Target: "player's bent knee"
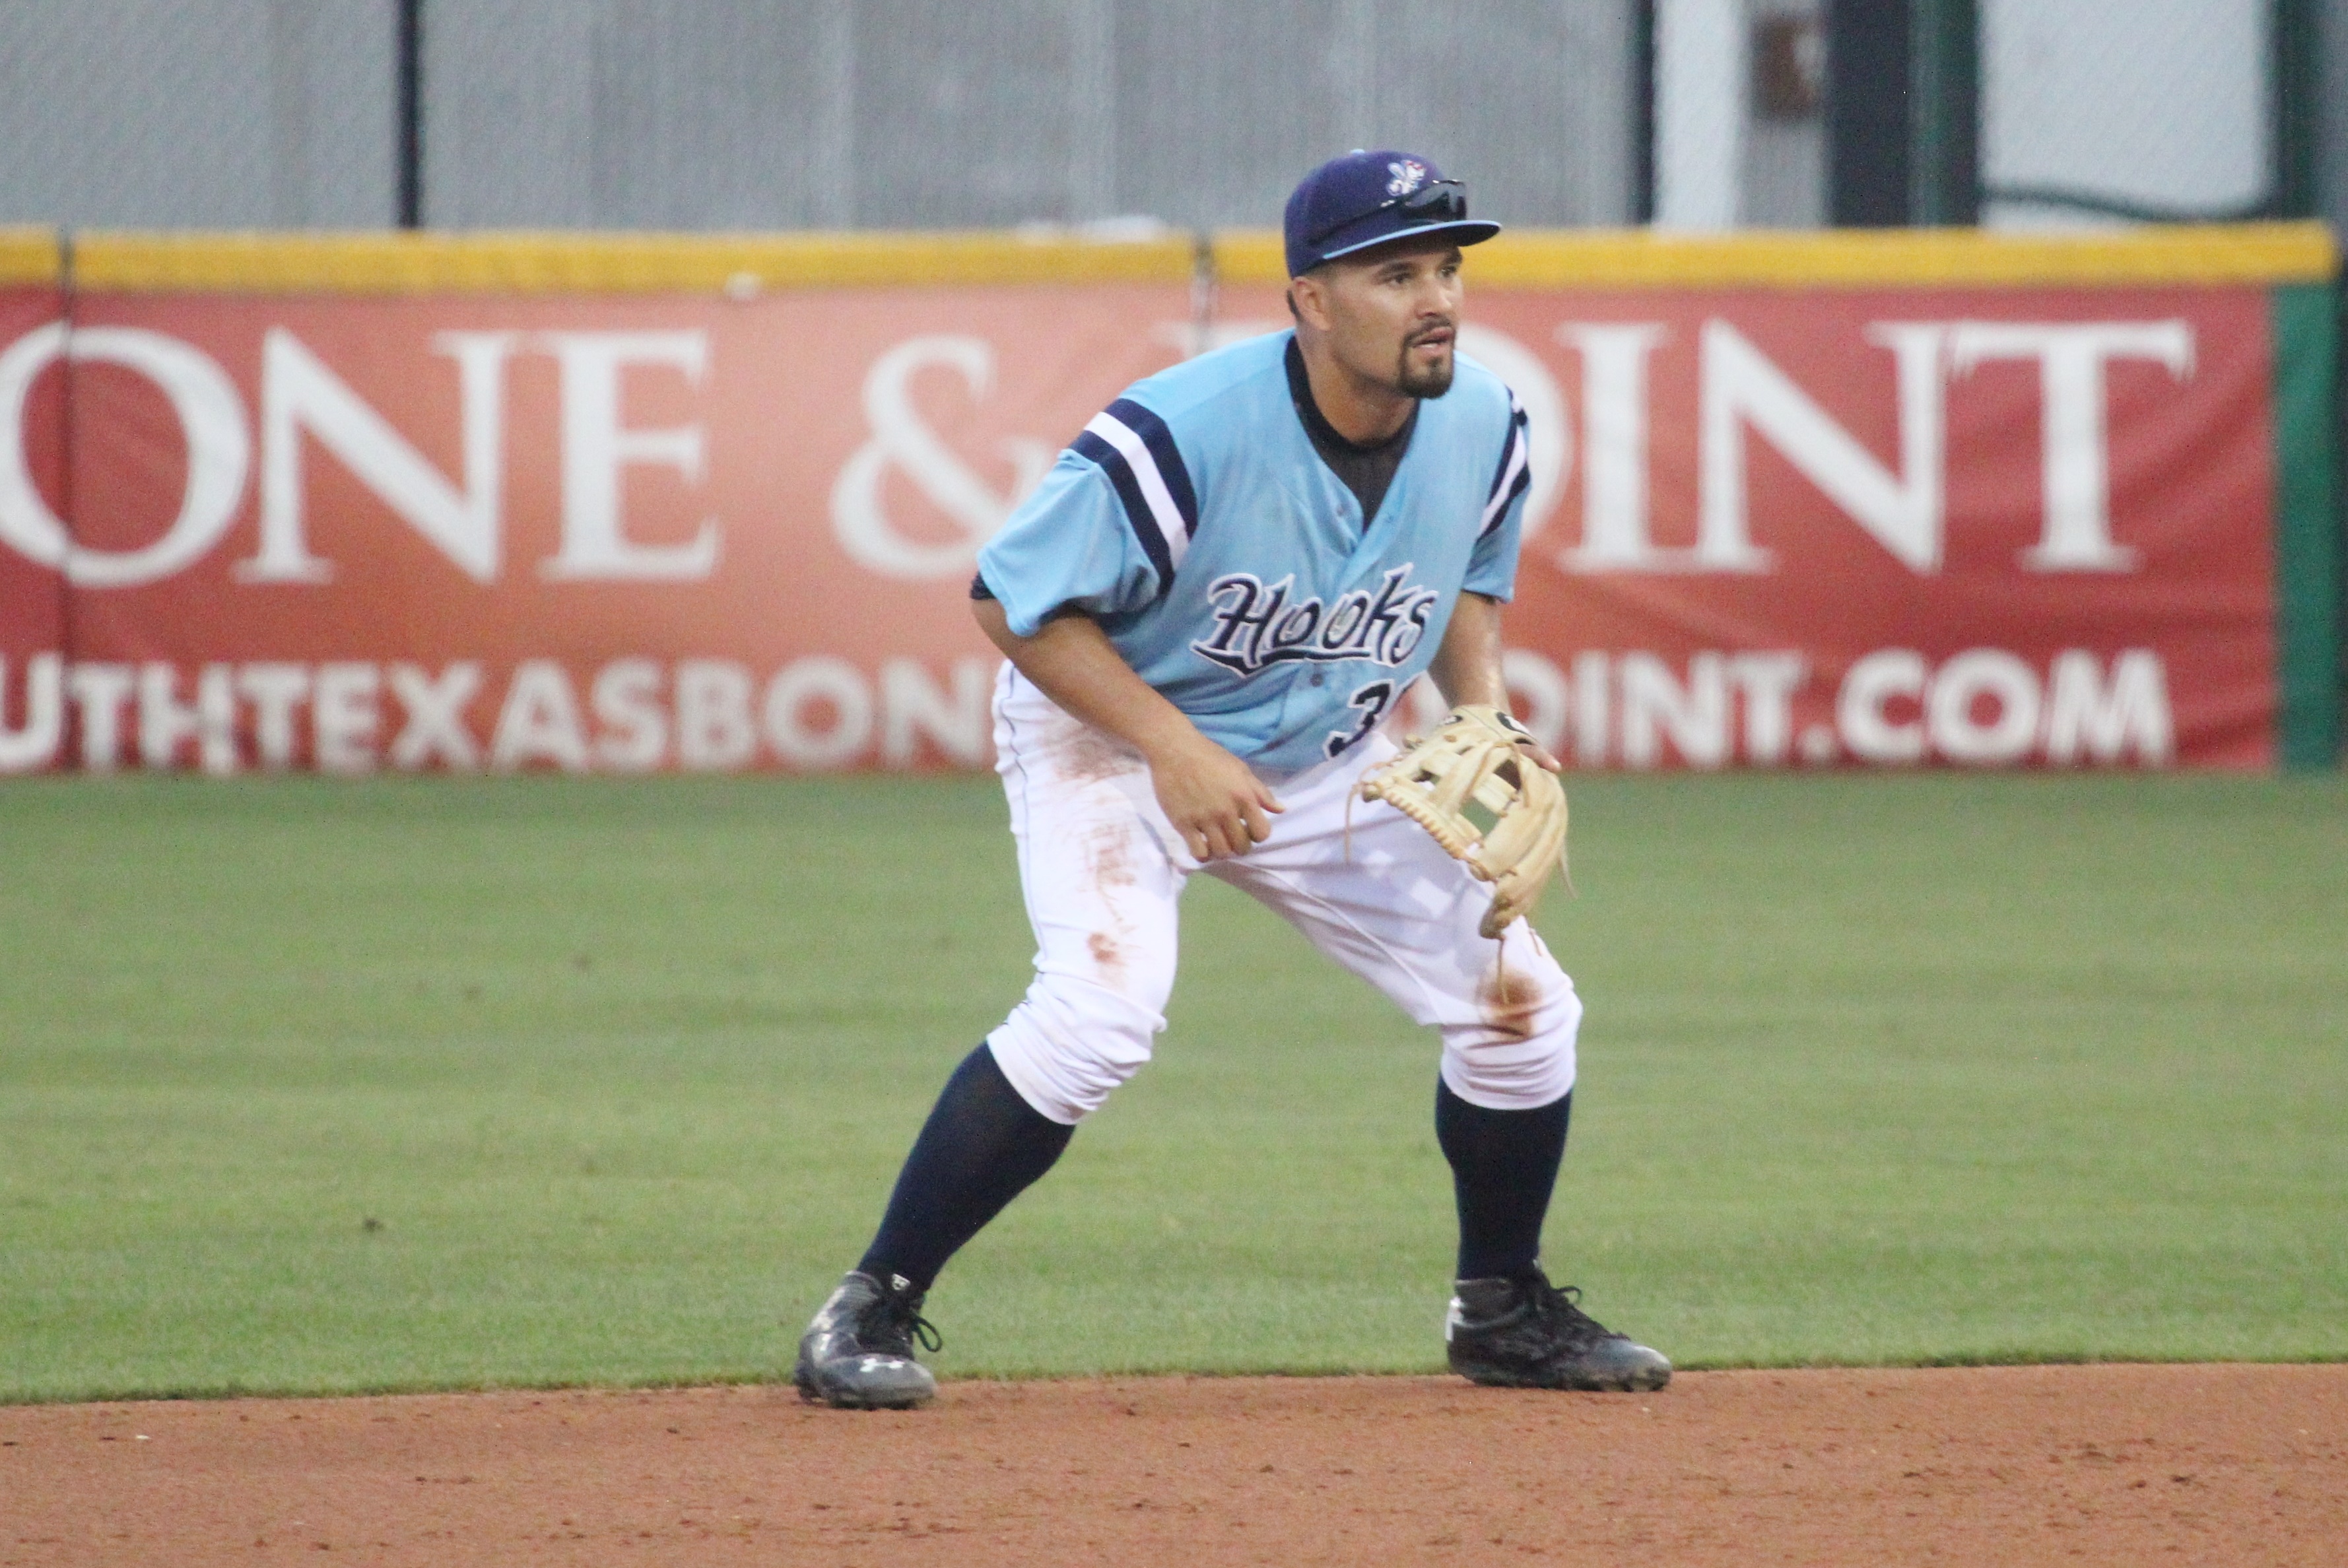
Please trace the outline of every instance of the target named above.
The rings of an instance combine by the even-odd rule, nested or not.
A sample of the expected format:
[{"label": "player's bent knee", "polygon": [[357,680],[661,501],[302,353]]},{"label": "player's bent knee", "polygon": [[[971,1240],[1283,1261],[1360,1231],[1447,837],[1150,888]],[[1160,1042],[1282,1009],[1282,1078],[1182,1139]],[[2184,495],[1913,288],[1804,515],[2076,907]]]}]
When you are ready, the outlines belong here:
[{"label": "player's bent knee", "polygon": [[1488,1013],[1475,1022],[1444,1027],[1441,1074],[1453,1091],[1469,1103],[1493,1110],[1531,1109],[1551,1104],[1572,1089],[1576,1073],[1576,1040],[1583,1007],[1569,981],[1553,970],[1555,980],[1536,1001],[1528,999],[1516,1009]]},{"label": "player's bent knee", "polygon": [[1005,1077],[1037,1112],[1065,1124],[1076,1124],[1099,1107],[1149,1061],[1155,1034],[1164,1027],[1163,1014],[1119,993],[1085,981],[1040,974],[1025,999],[988,1040]]}]

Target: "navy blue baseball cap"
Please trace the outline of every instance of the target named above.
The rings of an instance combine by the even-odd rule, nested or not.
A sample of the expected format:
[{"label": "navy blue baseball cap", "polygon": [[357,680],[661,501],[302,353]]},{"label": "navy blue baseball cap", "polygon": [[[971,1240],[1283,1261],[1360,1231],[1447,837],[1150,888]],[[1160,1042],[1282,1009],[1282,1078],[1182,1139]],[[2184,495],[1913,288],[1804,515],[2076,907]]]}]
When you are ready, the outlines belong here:
[{"label": "navy blue baseball cap", "polygon": [[1288,274],[1297,277],[1325,261],[1407,235],[1446,233],[1459,246],[1477,244],[1500,232],[1499,223],[1468,220],[1465,183],[1446,179],[1430,159],[1400,151],[1355,149],[1322,165],[1304,177],[1287,201],[1283,226]]}]

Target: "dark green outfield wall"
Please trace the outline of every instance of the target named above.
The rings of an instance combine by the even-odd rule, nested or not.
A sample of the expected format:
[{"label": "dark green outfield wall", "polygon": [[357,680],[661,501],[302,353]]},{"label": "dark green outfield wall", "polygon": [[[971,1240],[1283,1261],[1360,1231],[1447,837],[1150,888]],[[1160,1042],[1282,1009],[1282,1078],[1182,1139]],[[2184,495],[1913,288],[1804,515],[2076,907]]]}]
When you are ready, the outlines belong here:
[{"label": "dark green outfield wall", "polygon": [[2343,720],[2342,560],[2343,547],[2338,471],[2341,415],[2335,384],[2340,317],[2338,291],[2329,283],[2277,286],[2272,294],[2276,507],[2278,754],[2283,767],[2301,770],[2333,766],[2338,761]]}]

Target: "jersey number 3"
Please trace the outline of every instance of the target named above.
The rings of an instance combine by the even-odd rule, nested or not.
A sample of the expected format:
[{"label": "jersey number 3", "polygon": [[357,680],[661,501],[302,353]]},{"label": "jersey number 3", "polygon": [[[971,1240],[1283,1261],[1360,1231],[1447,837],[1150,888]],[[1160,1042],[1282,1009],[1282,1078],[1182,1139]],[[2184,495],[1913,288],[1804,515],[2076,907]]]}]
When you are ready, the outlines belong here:
[{"label": "jersey number 3", "polygon": [[1361,717],[1354,729],[1330,733],[1324,743],[1325,755],[1333,759],[1371,733],[1384,718],[1395,696],[1395,683],[1390,681],[1378,681],[1361,686],[1347,698],[1348,706],[1360,712]]}]

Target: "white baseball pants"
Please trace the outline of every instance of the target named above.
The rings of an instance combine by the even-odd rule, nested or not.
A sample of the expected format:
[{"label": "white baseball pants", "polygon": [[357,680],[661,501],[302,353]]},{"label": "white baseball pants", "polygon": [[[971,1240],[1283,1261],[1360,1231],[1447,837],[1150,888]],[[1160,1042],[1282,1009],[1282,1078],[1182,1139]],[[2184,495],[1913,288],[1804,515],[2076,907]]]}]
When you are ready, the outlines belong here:
[{"label": "white baseball pants", "polygon": [[1191,874],[1202,871],[1245,891],[1288,920],[1323,952],[1377,987],[1416,1021],[1441,1030],[1441,1077],[1462,1100],[1492,1110],[1531,1109],[1553,1103],[1572,1087],[1581,1004],[1570,981],[1528,922],[1518,920],[1495,942],[1478,932],[1490,891],[1392,806],[1354,799],[1359,779],[1398,749],[1382,732],[1332,762],[1293,775],[1264,775],[1286,810],[1271,817],[1272,836],[1242,857],[1198,863],[1159,808],[1143,760],[1120,742],[1073,718],[1006,664],[994,701],[998,767],[1008,796],[1026,907],[1038,945],[1030,990],[988,1042],[1004,1076],[1041,1114],[1067,1125],[1083,1120],[1148,1061],[1176,975],[1179,897]]}]

